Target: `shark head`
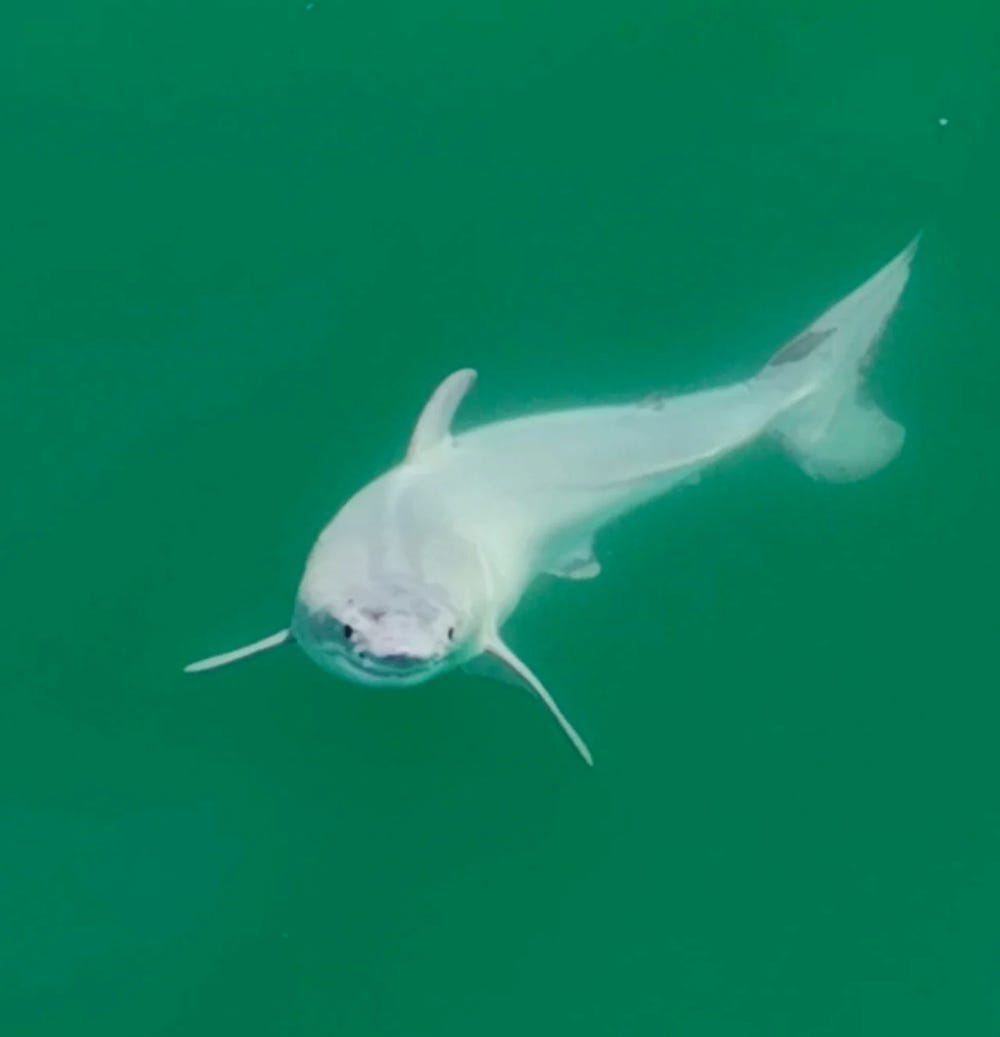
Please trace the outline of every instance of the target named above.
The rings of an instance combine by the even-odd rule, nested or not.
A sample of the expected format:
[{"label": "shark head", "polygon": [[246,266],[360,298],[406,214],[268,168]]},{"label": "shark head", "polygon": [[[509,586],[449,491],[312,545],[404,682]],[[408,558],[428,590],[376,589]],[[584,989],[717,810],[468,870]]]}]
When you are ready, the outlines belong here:
[{"label": "shark head", "polygon": [[[448,462],[457,448],[448,429],[455,410],[476,376],[472,370],[461,370],[450,376],[435,390],[418,419],[403,464],[384,474],[352,497],[320,535],[306,564],[290,627],[250,645],[188,665],[188,672],[211,670],[293,641],[321,668],[353,682],[374,687],[402,687],[420,684],[460,664],[478,665],[481,671],[528,688],[542,701],[588,765],[592,760],[589,750],[535,674],[501,640],[498,627],[530,576],[522,544],[503,554],[503,564],[487,563],[478,539],[469,536],[469,521],[455,521],[467,487],[455,485]],[[578,546],[559,562],[556,571],[573,579],[588,579],[600,571],[588,547]],[[489,528],[495,528],[488,511],[476,506],[472,512]],[[517,498],[506,500],[505,506],[518,514]],[[482,484],[472,479],[473,491]]]},{"label": "shark head", "polygon": [[295,639],[310,658],[322,668],[357,683],[378,687],[405,686],[422,683],[457,664],[466,654],[473,626],[441,588],[410,580],[394,579],[352,587],[347,593],[317,605],[300,596],[297,603],[291,629]]}]

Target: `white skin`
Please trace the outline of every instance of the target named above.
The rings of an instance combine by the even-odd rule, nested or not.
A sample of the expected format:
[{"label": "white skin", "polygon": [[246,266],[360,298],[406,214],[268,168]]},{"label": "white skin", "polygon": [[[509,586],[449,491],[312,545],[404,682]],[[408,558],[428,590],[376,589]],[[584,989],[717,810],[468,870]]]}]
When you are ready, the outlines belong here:
[{"label": "white skin", "polygon": [[860,395],[862,376],[875,344],[906,283],[916,242],[782,349],[756,377],[727,387],[673,398],[654,397],[635,404],[551,412],[487,425],[453,436],[449,430],[454,412],[476,377],[471,370],[458,371],[443,382],[424,406],[404,461],[365,486],[346,503],[320,535],[307,561],[290,629],[242,649],[192,665],[190,670],[209,669],[294,639],[324,669],[369,687],[421,684],[453,666],[487,660],[538,694],[588,763],[591,755],[536,676],[503,643],[498,632],[530,583],[543,571],[578,580],[594,578],[601,570],[593,555],[593,536],[605,522],[691,478],[707,466],[765,433],[775,436],[810,476],[836,480],[859,479],[886,465],[901,447],[903,431]]}]

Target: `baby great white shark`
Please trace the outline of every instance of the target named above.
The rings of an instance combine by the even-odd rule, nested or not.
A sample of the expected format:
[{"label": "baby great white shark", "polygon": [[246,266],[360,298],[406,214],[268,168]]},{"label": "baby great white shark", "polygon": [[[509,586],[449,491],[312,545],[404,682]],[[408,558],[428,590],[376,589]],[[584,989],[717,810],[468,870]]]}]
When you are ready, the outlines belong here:
[{"label": "baby great white shark", "polygon": [[807,474],[818,480],[847,481],[864,478],[885,466],[900,451],[905,430],[865,398],[863,379],[876,343],[905,286],[917,241],[778,351],[756,376],[732,386],[670,398],[654,396],[633,404],[558,411],[493,423],[453,436],[450,421],[476,377],[472,369],[452,373],[431,395],[417,421],[404,460],[353,495],[321,533],[307,561],[290,627],[253,644],[188,666],[187,671],[209,670],[294,640],[321,668],[367,686],[415,686],[459,664],[477,664],[528,687],[540,698],[588,764],[592,755],[536,675],[503,643],[499,630],[533,579],[543,571],[572,580],[594,579],[601,570],[592,550],[595,532],[608,521],[690,479],[707,466],[764,434],[774,437]]}]

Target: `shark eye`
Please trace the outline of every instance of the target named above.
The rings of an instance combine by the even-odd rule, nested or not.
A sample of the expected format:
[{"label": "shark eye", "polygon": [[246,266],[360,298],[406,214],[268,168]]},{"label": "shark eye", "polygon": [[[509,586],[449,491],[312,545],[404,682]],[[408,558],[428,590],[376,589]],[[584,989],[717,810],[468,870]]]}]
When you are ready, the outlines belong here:
[{"label": "shark eye", "polygon": [[450,627],[447,632],[448,640],[451,641],[454,639],[454,631],[455,633],[454,627]]},{"label": "shark eye", "polygon": [[343,624],[343,631],[344,637],[349,641],[352,637],[354,632],[352,626],[348,624]]}]

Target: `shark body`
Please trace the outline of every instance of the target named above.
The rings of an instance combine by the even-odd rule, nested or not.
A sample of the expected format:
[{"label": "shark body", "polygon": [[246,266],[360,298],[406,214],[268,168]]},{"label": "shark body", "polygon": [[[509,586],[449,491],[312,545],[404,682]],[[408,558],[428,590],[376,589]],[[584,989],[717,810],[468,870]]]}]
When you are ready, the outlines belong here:
[{"label": "shark body", "polygon": [[876,472],[896,456],[904,439],[904,430],[867,399],[863,382],[874,348],[905,287],[916,248],[916,240],[867,281],[782,347],[754,377],[725,387],[673,397],[655,395],[633,404],[561,410],[488,424],[454,436],[450,429],[455,412],[476,378],[474,370],[458,370],[440,384],[423,407],[403,461],[371,482],[348,500],[321,533],[307,561],[289,627],[251,645],[190,665],[188,671],[212,669],[294,640],[322,668],[371,687],[417,685],[459,664],[482,669],[527,686],[540,698],[588,764],[592,754],[537,676],[503,641],[500,630],[530,584],[541,572],[579,581],[593,579],[601,572],[592,541],[604,523],[696,476],[708,466],[762,436],[773,436],[810,477],[833,481],[858,480]]}]

